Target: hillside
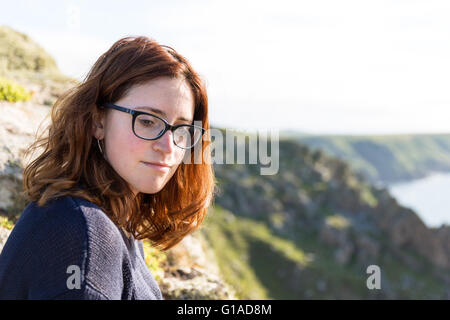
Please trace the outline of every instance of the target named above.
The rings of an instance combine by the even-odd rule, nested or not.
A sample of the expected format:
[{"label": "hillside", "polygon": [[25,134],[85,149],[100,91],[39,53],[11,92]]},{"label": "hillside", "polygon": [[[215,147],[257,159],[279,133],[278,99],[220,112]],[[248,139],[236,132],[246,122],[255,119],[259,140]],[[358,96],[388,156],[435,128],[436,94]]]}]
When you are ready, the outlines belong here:
[{"label": "hillside", "polygon": [[[260,176],[258,165],[216,165],[215,169],[221,190],[203,231],[217,254],[225,279],[232,284],[241,298],[307,299],[312,298],[415,299],[450,298],[450,226],[430,230],[412,210],[399,206],[386,189],[374,187],[353,172],[346,163],[299,144],[295,141],[280,141],[280,172],[275,176]],[[366,267],[373,264],[380,266],[382,273],[382,290],[367,290],[365,283],[367,278]]]},{"label": "hillside", "polygon": [[27,35],[17,31],[7,26],[0,26],[0,78],[5,78],[19,83],[31,92],[33,96],[32,101],[39,104],[52,105],[56,100],[56,98],[69,88],[77,84],[78,81],[61,73],[53,57],[47,52],[37,43]]},{"label": "hillside", "polygon": [[440,171],[450,172],[450,134],[428,134],[406,135],[361,136],[339,135],[308,135],[300,134],[296,135],[291,132],[283,135],[287,138],[291,138],[316,150],[321,150],[332,156],[337,157],[348,162],[357,171],[362,173],[373,183],[389,184],[394,182],[405,181],[423,177],[433,172]]}]

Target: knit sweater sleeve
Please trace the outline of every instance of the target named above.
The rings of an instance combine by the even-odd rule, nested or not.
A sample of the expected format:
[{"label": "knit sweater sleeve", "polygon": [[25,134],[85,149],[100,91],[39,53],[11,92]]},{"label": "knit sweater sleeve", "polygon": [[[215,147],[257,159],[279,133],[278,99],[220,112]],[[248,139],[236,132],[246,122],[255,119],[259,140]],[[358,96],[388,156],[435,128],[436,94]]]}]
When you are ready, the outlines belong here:
[{"label": "knit sweater sleeve", "polygon": [[25,209],[7,241],[0,256],[0,299],[120,299],[123,288],[123,254],[120,249],[121,236],[104,217],[91,213],[91,218],[98,221],[87,221],[86,212],[81,212],[78,204],[69,197],[53,203],[45,208],[38,208],[33,202]]},{"label": "knit sweater sleeve", "polygon": [[49,298],[49,300],[110,300],[109,298],[102,293],[97,290],[93,288],[88,284],[86,284],[84,288],[81,290],[72,290],[68,289],[57,295]]}]

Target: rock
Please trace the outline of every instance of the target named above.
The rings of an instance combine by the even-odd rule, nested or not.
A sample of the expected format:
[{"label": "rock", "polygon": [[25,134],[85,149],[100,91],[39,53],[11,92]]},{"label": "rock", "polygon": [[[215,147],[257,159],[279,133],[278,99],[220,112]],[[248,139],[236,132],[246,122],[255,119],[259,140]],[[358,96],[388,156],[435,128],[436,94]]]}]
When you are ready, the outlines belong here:
[{"label": "rock", "polygon": [[350,238],[349,232],[347,228],[336,228],[324,222],[322,225],[319,235],[319,239],[326,244],[333,247],[337,247],[334,253],[334,258],[339,264],[343,265],[348,263],[352,257],[355,251],[355,245]]},{"label": "rock", "polygon": [[200,233],[197,232],[192,235],[188,235],[178,244],[167,252],[169,266],[165,268],[165,272],[159,284],[162,292],[165,299],[209,299],[213,300],[218,299],[236,299],[234,290],[222,280],[213,252],[205,246],[205,241]]},{"label": "rock", "polygon": [[3,115],[0,118],[0,172],[4,173],[5,168],[8,161],[17,162],[23,160],[24,152],[27,147],[35,140],[35,136],[38,131],[41,132],[48,125],[50,108],[46,106],[41,105],[30,102],[19,102],[13,103],[0,101],[0,113]]},{"label": "rock", "polygon": [[343,246],[350,241],[348,237],[348,233],[346,229],[338,229],[331,226],[325,223],[323,223],[320,230],[319,236],[319,240],[329,245],[336,246]]},{"label": "rock", "polygon": [[5,228],[0,226],[0,254],[11,232],[12,231]]},{"label": "rock", "polygon": [[21,189],[23,167],[25,162],[24,153],[27,148],[34,140],[40,124],[44,126],[48,123],[46,117],[50,111],[49,107],[35,104],[31,102],[23,102],[11,103],[2,101],[0,104],[0,112],[2,116],[0,119],[0,209],[8,212],[10,208],[16,206],[15,199],[18,189]]},{"label": "rock", "polygon": [[388,198],[378,206],[373,214],[376,222],[381,229],[388,234],[393,244],[396,248],[408,247],[413,249],[423,256],[434,265],[440,268],[450,268],[450,252],[448,249],[448,239],[445,231],[441,231],[427,227],[414,211],[397,205],[395,199]]},{"label": "rock", "polygon": [[364,265],[368,265],[376,261],[379,255],[380,251],[380,244],[373,239],[366,235],[362,234],[358,234],[355,240],[357,249],[357,258],[360,263]]},{"label": "rock", "polygon": [[185,267],[166,272],[164,277],[160,281],[159,285],[164,298],[169,300],[173,299],[188,300],[196,299],[201,300],[205,299],[210,300],[233,300],[237,298],[234,295],[221,279],[213,275],[206,273],[195,268],[189,268]]},{"label": "rock", "polygon": [[334,254],[335,259],[339,264],[344,265],[348,263],[351,259],[355,250],[355,249],[354,245],[350,242],[349,242],[344,245],[336,250]]}]

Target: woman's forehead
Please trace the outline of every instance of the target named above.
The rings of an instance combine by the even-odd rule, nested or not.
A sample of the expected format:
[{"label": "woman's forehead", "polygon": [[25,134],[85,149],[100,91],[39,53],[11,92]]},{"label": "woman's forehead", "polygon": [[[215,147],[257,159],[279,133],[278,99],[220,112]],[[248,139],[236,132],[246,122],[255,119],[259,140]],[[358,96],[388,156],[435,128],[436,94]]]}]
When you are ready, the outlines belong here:
[{"label": "woman's forehead", "polygon": [[191,89],[188,83],[182,80],[167,78],[169,79],[157,79],[132,87],[124,98],[119,100],[116,104],[133,109],[157,114],[166,117],[174,117],[187,121],[192,120],[194,109],[194,97]]}]

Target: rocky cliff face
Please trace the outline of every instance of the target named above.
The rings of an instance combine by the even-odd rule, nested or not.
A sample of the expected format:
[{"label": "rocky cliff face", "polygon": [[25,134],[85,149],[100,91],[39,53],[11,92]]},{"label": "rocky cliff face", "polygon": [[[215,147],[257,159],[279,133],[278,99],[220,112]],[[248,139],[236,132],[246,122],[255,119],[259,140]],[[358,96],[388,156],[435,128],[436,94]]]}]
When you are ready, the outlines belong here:
[{"label": "rocky cliff face", "polygon": [[368,178],[372,183],[386,185],[396,182],[406,181],[425,177],[431,173],[441,171],[446,172],[450,171],[450,134],[408,134],[371,136],[367,135],[361,136],[303,135],[292,133],[283,136],[289,137],[313,149],[321,150],[332,156],[337,157],[345,161]]},{"label": "rocky cliff face", "polygon": [[[399,205],[386,189],[373,187],[363,176],[357,174],[343,161],[325,156],[321,151],[314,151],[293,141],[280,141],[280,169],[278,174],[273,176],[260,176],[258,166],[228,165],[215,165],[215,172],[220,182],[221,194],[216,200],[217,204],[232,212],[238,217],[244,217],[263,222],[275,233],[289,239],[300,247],[306,242],[298,239],[298,235],[308,235],[308,241],[329,249],[336,265],[341,266],[351,274],[356,270],[363,270],[371,264],[379,265],[390,276],[384,279],[386,289],[378,296],[355,292],[348,297],[389,298],[403,297],[408,298],[420,297],[412,292],[415,286],[423,289],[421,297],[431,297],[444,298],[450,295],[450,256],[449,245],[450,227],[427,228],[414,211]],[[428,283],[441,284],[440,289],[432,288],[424,289]],[[328,278],[326,273],[316,277],[323,279]],[[427,279],[419,279],[421,273],[427,275]],[[410,295],[403,288],[411,288]]]}]

